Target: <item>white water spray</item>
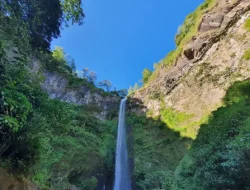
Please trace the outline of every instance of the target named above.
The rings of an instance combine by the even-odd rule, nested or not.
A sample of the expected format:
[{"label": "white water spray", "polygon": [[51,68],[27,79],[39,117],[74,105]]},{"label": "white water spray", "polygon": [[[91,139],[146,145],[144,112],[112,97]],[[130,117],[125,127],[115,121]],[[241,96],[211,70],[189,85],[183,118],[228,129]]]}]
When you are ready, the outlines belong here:
[{"label": "white water spray", "polygon": [[115,175],[115,181],[114,190],[131,190],[131,184],[129,170],[129,165],[127,148],[126,135],[125,116],[125,111],[126,99],[123,99],[120,104],[119,119],[118,132],[117,139],[116,156]]}]

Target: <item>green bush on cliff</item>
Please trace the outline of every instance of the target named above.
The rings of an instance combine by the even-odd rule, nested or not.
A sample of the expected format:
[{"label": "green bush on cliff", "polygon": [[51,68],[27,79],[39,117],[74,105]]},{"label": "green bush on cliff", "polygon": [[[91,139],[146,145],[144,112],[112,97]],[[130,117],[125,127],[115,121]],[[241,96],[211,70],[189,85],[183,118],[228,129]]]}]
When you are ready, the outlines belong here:
[{"label": "green bush on cliff", "polygon": [[248,189],[250,185],[250,172],[249,174],[250,158],[250,129],[250,80],[241,82],[237,82],[228,90],[223,102],[223,107],[213,112],[211,117],[201,126],[197,138],[193,141],[191,147],[187,139],[182,139],[177,134],[170,130],[166,124],[180,125],[184,120],[189,119],[190,115],[179,113],[172,110],[165,110],[165,116],[169,122],[162,122],[156,118],[154,119],[132,114],[128,115],[128,124],[133,126],[133,134],[134,140],[133,153],[135,168],[133,174],[135,178],[138,189],[154,189],[197,190],[222,189]]},{"label": "green bush on cliff", "polygon": [[190,114],[184,113],[174,110],[170,108],[166,108],[168,109],[162,109],[161,114],[161,118],[162,122],[164,122],[168,128],[180,133],[180,136],[195,139],[196,137],[198,132],[199,126],[207,122],[209,117],[209,115],[205,115],[199,120],[194,120],[194,114]]},{"label": "green bush on cliff", "polygon": [[169,108],[162,110],[161,113],[162,120],[166,123],[169,128],[174,129],[176,128],[177,131],[177,127],[181,125],[186,121],[192,117],[192,114],[188,114],[176,111],[170,108]]},{"label": "green bush on cliff", "polygon": [[250,32],[250,19],[247,19],[244,26],[246,30]]},{"label": "green bush on cliff", "polygon": [[166,188],[170,186],[170,184],[174,183],[173,173],[179,162],[185,154],[188,148],[191,141],[185,138],[181,138],[179,134],[169,129],[166,124],[157,119],[148,118],[143,115],[137,115],[130,112],[127,116],[127,123],[132,129],[131,133],[133,141],[132,151],[130,153],[130,157],[134,157],[134,163],[135,167],[133,172],[133,176],[137,184],[137,188],[142,190],[147,189],[155,189]]},{"label": "green bush on cliff", "polygon": [[178,46],[190,40],[191,38],[192,37],[197,34],[199,25],[201,21],[202,17],[202,13],[203,14],[214,6],[216,2],[216,0],[206,0],[203,4],[198,7],[195,11],[187,16],[182,26],[180,26],[178,33],[175,40],[177,45]]},{"label": "green bush on cliff", "polygon": [[242,58],[245,60],[250,60],[250,49],[246,50]]},{"label": "green bush on cliff", "polygon": [[146,84],[151,76],[152,75],[152,71],[150,71],[150,70],[146,68],[146,69],[143,70],[142,76],[143,76],[142,80],[144,84]]},{"label": "green bush on cliff", "polygon": [[248,169],[250,165],[249,158],[250,158],[249,151],[249,134],[250,136],[249,128],[250,110],[249,106],[250,100],[250,81],[245,81],[243,82],[238,82],[230,88],[224,100],[225,106],[215,111],[206,125],[201,126],[197,139],[193,142],[190,150],[181,162],[176,171],[176,175],[178,180],[179,185],[178,189],[244,189],[248,189],[250,178],[249,179],[250,174]]},{"label": "green bush on cliff", "polygon": [[172,66],[177,60],[180,55],[183,51],[184,46],[191,40],[191,38],[197,34],[200,22],[201,22],[202,16],[204,13],[212,8],[216,5],[216,0],[205,0],[205,2],[201,5],[192,13],[187,16],[183,24],[179,27],[178,32],[176,35],[175,40],[177,46],[176,49],[168,53],[166,57],[162,60],[161,60],[159,64],[151,76],[147,81],[147,83],[154,80],[157,76],[160,69],[166,68],[166,66]]}]

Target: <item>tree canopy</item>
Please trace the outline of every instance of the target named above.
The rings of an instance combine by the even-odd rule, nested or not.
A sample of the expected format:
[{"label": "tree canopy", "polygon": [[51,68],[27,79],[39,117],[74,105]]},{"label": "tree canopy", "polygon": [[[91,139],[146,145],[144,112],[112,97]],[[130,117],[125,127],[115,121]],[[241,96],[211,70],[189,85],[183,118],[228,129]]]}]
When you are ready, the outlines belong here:
[{"label": "tree canopy", "polygon": [[[60,36],[60,29],[63,22],[67,25],[70,23],[73,24],[77,23],[82,25],[83,21],[84,15],[81,5],[81,0],[62,0],[64,1],[56,0],[9,0],[5,1],[0,1],[0,12],[1,16],[0,18],[8,24],[11,20],[15,20],[15,28],[19,30],[26,30],[30,38],[30,42],[33,48],[39,48],[43,50],[49,50],[52,39]],[[22,33],[20,31],[15,35],[19,35]],[[24,36],[18,36],[21,38]]]},{"label": "tree canopy", "polygon": [[61,0],[61,2],[63,9],[64,16],[64,20],[66,23],[67,26],[69,21],[71,24],[75,24],[76,23],[80,25],[83,24],[83,18],[85,17],[85,13],[84,15],[83,10],[81,4],[82,4],[81,0]]}]

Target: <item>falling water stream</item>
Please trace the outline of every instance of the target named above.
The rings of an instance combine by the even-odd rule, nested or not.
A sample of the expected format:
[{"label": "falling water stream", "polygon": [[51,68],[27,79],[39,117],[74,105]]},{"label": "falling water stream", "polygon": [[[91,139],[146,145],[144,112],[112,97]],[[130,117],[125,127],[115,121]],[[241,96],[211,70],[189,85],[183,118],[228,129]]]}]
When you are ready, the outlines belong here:
[{"label": "falling water stream", "polygon": [[115,177],[115,181],[114,190],[131,190],[131,184],[129,170],[129,164],[128,157],[127,144],[126,140],[127,140],[125,121],[125,111],[126,99],[123,99],[120,104],[119,119],[118,132],[117,137],[116,154]]}]

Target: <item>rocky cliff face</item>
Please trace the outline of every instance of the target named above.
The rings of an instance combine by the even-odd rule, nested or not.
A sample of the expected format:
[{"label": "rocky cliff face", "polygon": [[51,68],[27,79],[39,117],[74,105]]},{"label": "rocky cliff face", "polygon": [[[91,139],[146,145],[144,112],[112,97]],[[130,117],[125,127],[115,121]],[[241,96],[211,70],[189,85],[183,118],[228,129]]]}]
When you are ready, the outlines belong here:
[{"label": "rocky cliff face", "polygon": [[250,61],[243,59],[243,55],[250,47],[250,34],[244,26],[247,19],[250,18],[250,0],[217,0],[214,6],[208,11],[203,14],[199,25],[197,34],[191,38],[189,42],[184,45],[181,54],[178,56],[177,61],[168,65],[161,65],[156,72],[156,76],[144,87],[135,93],[133,97],[142,101],[147,110],[152,110],[153,116],[160,116],[162,109],[171,109],[176,112],[189,115],[190,117],[176,126],[177,131],[185,126],[188,126],[180,133],[184,136],[195,138],[202,120],[213,111],[217,109],[222,104],[222,100],[225,95],[226,90],[236,81],[240,81],[249,78],[250,74]]},{"label": "rocky cliff face", "polygon": [[41,71],[40,65],[37,61],[33,61],[32,68],[32,73],[37,73],[41,72],[44,79],[42,83],[41,84],[42,89],[46,91],[48,93],[49,97],[53,99],[57,99],[68,103],[79,105],[93,105],[98,107],[100,111],[100,112],[96,113],[96,117],[97,117],[102,120],[105,119],[109,112],[114,110],[117,111],[119,110],[120,97],[113,95],[103,95],[97,92],[93,92],[89,87],[83,85],[83,86],[78,87],[74,88],[69,86],[68,84],[69,82],[66,77],[58,73],[45,70]]}]

